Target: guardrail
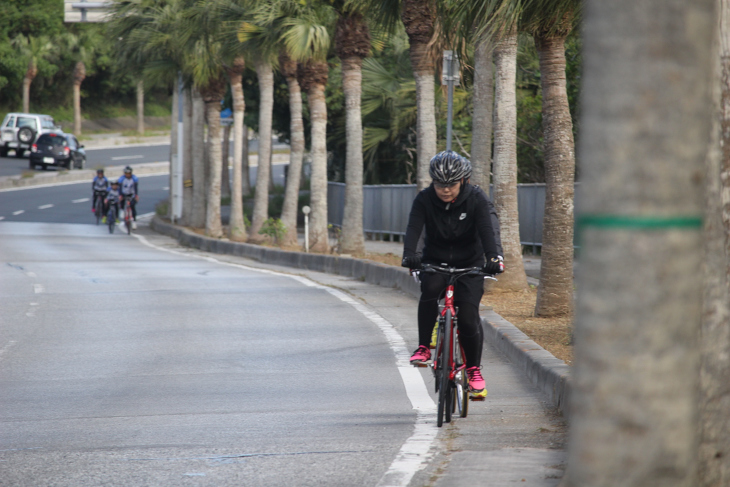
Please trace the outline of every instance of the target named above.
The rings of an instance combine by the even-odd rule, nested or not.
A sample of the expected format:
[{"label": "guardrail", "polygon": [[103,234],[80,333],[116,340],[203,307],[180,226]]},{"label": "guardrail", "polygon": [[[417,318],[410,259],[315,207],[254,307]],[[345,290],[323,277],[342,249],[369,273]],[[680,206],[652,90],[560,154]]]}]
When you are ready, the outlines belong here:
[{"label": "guardrail", "polygon": [[[363,218],[364,230],[368,238],[381,240],[387,236],[392,240],[399,240],[405,233],[412,202],[417,193],[416,185],[364,185],[363,190],[364,205]],[[543,218],[545,206],[545,184],[537,183],[535,184],[518,184],[518,201],[520,240],[523,245],[532,246],[534,251],[542,245]],[[335,226],[342,226],[345,198],[345,183],[328,182],[328,222]]]}]

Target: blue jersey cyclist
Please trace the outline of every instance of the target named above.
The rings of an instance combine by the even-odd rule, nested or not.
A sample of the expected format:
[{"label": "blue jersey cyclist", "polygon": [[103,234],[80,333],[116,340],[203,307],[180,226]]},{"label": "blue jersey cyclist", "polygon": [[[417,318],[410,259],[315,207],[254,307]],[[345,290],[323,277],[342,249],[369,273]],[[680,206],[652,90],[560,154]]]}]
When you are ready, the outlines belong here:
[{"label": "blue jersey cyclist", "polygon": [[118,181],[120,194],[124,198],[130,199],[133,218],[132,228],[136,230],[136,219],[137,215],[136,204],[139,200],[138,187],[138,178],[132,174],[132,169],[130,166],[126,166],[124,170],[124,175],[120,177]]},{"label": "blue jersey cyclist", "polygon": [[[96,213],[96,204],[98,199],[101,198],[103,199],[109,187],[109,181],[104,175],[104,169],[98,169],[94,178],[92,182],[92,192],[93,196],[92,201],[92,212]],[[106,209],[104,209],[102,213],[106,214]]]},{"label": "blue jersey cyclist", "polygon": [[[410,214],[405,236],[402,265],[411,269],[419,269],[423,263],[461,268],[481,267],[484,273],[494,275],[503,271],[502,254],[497,221],[493,205],[482,189],[469,183],[472,169],[468,160],[450,150],[435,155],[430,162],[429,174],[434,182],[416,196]],[[466,275],[457,281],[455,292],[455,305],[458,310],[459,337],[465,354],[469,389],[473,397],[485,397],[487,393],[485,382],[480,372],[483,341],[483,331],[478,310],[483,291],[483,276]],[[418,307],[419,345],[410,360],[416,366],[431,359],[430,343],[435,318],[438,314],[438,301],[447,287],[448,277],[439,274],[421,273],[421,295]],[[422,232],[424,236],[422,252],[418,249]]]}]

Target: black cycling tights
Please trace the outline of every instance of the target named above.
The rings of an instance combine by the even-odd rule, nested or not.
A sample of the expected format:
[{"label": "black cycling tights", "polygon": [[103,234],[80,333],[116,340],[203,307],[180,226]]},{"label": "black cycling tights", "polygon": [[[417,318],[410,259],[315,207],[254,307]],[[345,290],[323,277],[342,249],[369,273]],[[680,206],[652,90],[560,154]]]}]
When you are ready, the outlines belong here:
[{"label": "black cycling tights", "polygon": [[[483,294],[483,278],[479,276],[465,276],[458,281],[456,287],[456,298],[455,305],[458,310],[458,324],[460,340],[466,356],[467,367],[480,366],[483,344],[483,331],[478,310],[480,300]],[[446,277],[441,275],[421,273],[421,295],[418,310],[419,345],[429,346],[438,311],[438,300],[442,297],[448,281]]]}]

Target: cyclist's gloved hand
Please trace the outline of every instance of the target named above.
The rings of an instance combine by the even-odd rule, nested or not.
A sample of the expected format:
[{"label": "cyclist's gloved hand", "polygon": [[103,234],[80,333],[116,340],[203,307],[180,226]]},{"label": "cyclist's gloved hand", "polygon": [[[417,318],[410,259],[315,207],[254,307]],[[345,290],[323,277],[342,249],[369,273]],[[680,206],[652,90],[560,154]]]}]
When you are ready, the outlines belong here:
[{"label": "cyclist's gloved hand", "polygon": [[401,264],[403,268],[404,267],[411,269],[421,269],[421,258],[418,256],[410,256],[408,257],[404,257]]},{"label": "cyclist's gloved hand", "polygon": [[494,275],[502,273],[504,270],[504,266],[502,258],[499,256],[495,255],[488,257],[486,262],[482,268],[482,270],[485,274]]}]

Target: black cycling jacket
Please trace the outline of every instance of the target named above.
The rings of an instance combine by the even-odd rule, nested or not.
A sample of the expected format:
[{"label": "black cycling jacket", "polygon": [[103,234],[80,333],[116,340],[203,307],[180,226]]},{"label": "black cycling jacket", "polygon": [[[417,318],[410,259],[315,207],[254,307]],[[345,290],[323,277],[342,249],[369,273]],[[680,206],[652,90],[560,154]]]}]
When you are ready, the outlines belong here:
[{"label": "black cycling jacket", "polygon": [[419,254],[419,239],[425,228],[422,254],[422,262],[434,264],[446,264],[457,267],[483,266],[485,257],[490,258],[502,254],[498,223],[493,205],[482,189],[467,183],[463,186],[455,202],[445,203],[439,199],[432,185],[418,193],[413,203],[404,241],[404,257],[411,257]]}]

